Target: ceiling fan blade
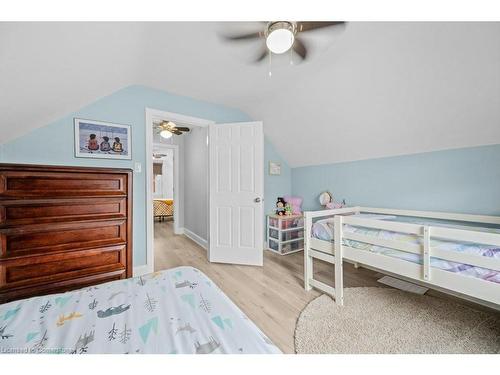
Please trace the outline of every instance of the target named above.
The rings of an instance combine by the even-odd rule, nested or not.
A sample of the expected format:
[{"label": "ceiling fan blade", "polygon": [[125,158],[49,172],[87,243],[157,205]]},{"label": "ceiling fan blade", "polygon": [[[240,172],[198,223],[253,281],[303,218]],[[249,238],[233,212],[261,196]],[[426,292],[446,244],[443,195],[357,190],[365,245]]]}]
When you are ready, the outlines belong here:
[{"label": "ceiling fan blade", "polygon": [[301,60],[305,60],[307,56],[307,50],[303,42],[302,42],[300,38],[295,38],[295,40],[293,46],[293,50],[303,59]]},{"label": "ceiling fan blade", "polygon": [[190,128],[186,127],[179,127],[177,126],[173,129],[176,130],[183,132],[189,132],[190,130]]},{"label": "ceiling fan blade", "polygon": [[267,47],[263,47],[261,52],[260,53],[253,61],[255,63],[262,61],[267,55],[268,57],[269,49],[268,51]]},{"label": "ceiling fan blade", "polygon": [[227,40],[236,41],[243,40],[254,39],[259,38],[263,36],[263,32],[256,32],[252,33],[235,35],[223,35],[222,37]]},{"label": "ceiling fan blade", "polygon": [[342,21],[316,21],[314,22],[297,22],[297,30],[298,32],[302,32],[309,31],[321,28],[335,26],[345,26],[346,22]]},{"label": "ceiling fan blade", "polygon": [[178,135],[182,135],[182,132],[180,131],[178,131],[174,129],[170,129],[169,131],[174,134]]}]

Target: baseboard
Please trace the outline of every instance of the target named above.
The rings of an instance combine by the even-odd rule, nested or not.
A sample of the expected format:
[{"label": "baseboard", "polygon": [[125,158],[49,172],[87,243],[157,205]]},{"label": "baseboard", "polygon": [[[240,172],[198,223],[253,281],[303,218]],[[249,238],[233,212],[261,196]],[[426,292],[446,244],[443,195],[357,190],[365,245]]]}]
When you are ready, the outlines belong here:
[{"label": "baseboard", "polygon": [[206,250],[208,249],[208,241],[205,239],[199,236],[193,232],[186,228],[181,229],[183,230],[184,235],[185,235],[199,245]]},{"label": "baseboard", "polygon": [[146,265],[137,266],[133,268],[133,277],[136,277],[151,273],[153,272],[152,266],[151,268],[150,265],[146,264]]}]

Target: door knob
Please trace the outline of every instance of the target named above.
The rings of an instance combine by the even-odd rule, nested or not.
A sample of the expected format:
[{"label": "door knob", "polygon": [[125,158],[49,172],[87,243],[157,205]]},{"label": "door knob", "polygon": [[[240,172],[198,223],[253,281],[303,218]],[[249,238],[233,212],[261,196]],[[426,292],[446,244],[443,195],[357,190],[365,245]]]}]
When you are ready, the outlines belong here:
[{"label": "door knob", "polygon": [[258,197],[254,199],[254,202],[258,203],[261,202],[261,199],[262,198]]}]

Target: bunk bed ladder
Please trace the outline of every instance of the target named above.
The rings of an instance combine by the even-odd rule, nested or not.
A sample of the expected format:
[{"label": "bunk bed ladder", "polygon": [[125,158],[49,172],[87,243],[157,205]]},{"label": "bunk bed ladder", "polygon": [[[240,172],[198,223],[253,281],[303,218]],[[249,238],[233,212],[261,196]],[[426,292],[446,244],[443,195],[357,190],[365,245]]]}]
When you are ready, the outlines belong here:
[{"label": "bunk bed ladder", "polygon": [[[306,291],[310,291],[313,287],[322,291],[330,295],[334,298],[337,305],[343,306],[343,283],[342,228],[342,216],[337,214],[334,218],[334,253],[333,255],[318,251],[310,248],[310,243],[312,224],[312,217],[308,212],[304,212],[304,219],[305,223],[304,228],[305,233],[304,238],[304,257],[305,275],[304,279]],[[329,263],[334,264],[335,278],[334,288],[320,281],[314,279],[313,272],[313,258],[322,260]]]}]

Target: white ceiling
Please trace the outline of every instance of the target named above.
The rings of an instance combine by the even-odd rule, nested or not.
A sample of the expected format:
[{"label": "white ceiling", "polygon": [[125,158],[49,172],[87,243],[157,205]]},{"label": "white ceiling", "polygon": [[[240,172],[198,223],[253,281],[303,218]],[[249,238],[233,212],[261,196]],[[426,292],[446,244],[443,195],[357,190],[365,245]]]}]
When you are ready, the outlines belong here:
[{"label": "white ceiling", "polygon": [[0,23],[0,143],[15,138],[128,85],[140,84],[191,97],[239,108],[253,117],[264,121],[266,135],[292,167],[487,144],[500,143],[500,23],[350,23],[343,32],[319,31],[308,33],[307,41],[312,42],[311,59],[305,64],[288,66],[288,56],[272,60],[272,77],[268,77],[269,60],[255,66],[246,62],[257,50],[260,42],[223,43],[216,33],[255,28],[256,24],[220,23]]}]

